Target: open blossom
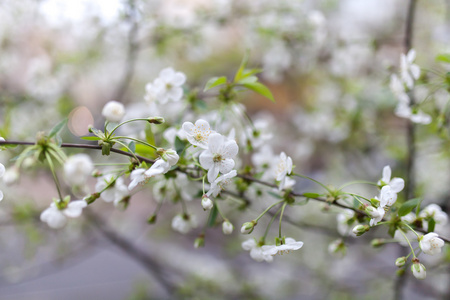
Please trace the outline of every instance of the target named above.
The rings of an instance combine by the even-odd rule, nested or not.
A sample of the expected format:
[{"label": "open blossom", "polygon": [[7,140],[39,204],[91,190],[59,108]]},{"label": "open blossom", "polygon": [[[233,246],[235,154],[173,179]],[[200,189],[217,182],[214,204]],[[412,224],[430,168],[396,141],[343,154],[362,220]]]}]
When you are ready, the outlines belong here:
[{"label": "open blossom", "polygon": [[230,183],[232,178],[234,178],[237,174],[236,170],[233,170],[228,173],[220,176],[214,180],[215,181],[211,183],[211,186],[209,190],[206,195],[215,197]]},{"label": "open blossom", "polygon": [[420,76],[420,67],[417,65],[413,63],[415,59],[416,55],[415,49],[411,49],[405,56],[405,54],[401,54],[400,63],[400,73],[402,81],[403,81],[410,90],[414,87],[414,80],[417,80]]},{"label": "open blossom", "polygon": [[188,140],[192,145],[197,146],[204,149],[208,149],[208,141],[210,134],[215,133],[212,131],[208,122],[202,119],[200,119],[195,122],[195,126],[192,122],[187,122],[183,123],[182,128],[184,131]]},{"label": "open blossom", "polygon": [[[5,174],[5,169],[4,165],[0,163],[0,178],[4,176],[3,175]],[[0,189],[0,201],[3,200],[3,193]]]},{"label": "open blossom", "polygon": [[146,85],[146,90],[147,94],[144,99],[150,102],[155,99],[162,103],[162,104],[166,103],[170,100],[177,101],[181,100],[183,93],[182,85],[186,82],[186,76],[181,72],[177,72],[172,68],[165,68],[159,72],[159,77],[154,80],[153,83]]},{"label": "open blossom", "polygon": [[214,133],[209,136],[208,148],[200,154],[199,159],[200,163],[202,167],[208,170],[207,178],[210,183],[214,182],[217,177],[219,173],[225,174],[230,172],[236,164],[233,159],[237,154],[239,149],[237,144],[234,140],[230,140],[218,133]]},{"label": "open blossom", "polygon": [[382,174],[382,178],[376,183],[380,186],[382,186],[387,185],[391,187],[391,191],[395,193],[398,193],[404,189],[405,183],[403,179],[401,178],[395,177],[391,179],[391,175],[392,173],[391,169],[389,165],[388,165],[383,168]]},{"label": "open blossom", "polygon": [[242,248],[247,251],[250,251],[250,254],[251,258],[258,262],[266,261],[267,262],[272,262],[273,260],[273,256],[263,251],[262,247],[252,238],[242,243]]},{"label": "open blossom", "polygon": [[82,209],[87,206],[87,203],[83,200],[70,201],[65,208],[61,209],[58,208],[55,203],[51,203],[50,207],[43,211],[40,216],[41,221],[45,222],[51,227],[56,229],[61,228],[67,223],[67,217],[74,218],[78,217],[82,214]]},{"label": "open blossom", "polygon": [[376,195],[374,198],[380,201],[380,207],[391,206],[395,203],[397,199],[397,194],[391,190],[393,189],[388,185],[384,185],[386,186],[383,186],[378,197]]},{"label": "open blossom", "polygon": [[195,216],[196,215],[185,215],[177,214],[172,220],[171,226],[173,230],[174,230],[183,234],[187,233],[192,229],[197,227],[197,220]]},{"label": "open blossom", "polygon": [[384,208],[380,206],[381,207],[376,208],[372,206],[368,206],[365,210],[370,217],[371,218],[370,222],[370,226],[374,226],[375,225],[382,220],[385,214],[385,212]]},{"label": "open blossom", "polygon": [[448,215],[443,211],[442,210],[440,206],[436,204],[430,204],[427,206],[420,212],[419,217],[424,218],[423,222],[423,226],[425,230],[428,230],[428,220],[426,219],[433,218],[436,224],[437,225],[442,226],[446,224],[447,224],[448,219]]},{"label": "open blossom", "polygon": [[285,188],[286,180],[286,176],[292,172],[293,165],[291,157],[286,156],[285,152],[281,152],[277,166],[276,173],[276,180],[281,182],[280,183],[279,188],[280,191],[284,189]]},{"label": "open blossom", "polygon": [[102,115],[103,115],[107,121],[116,123],[120,122],[125,114],[125,109],[123,104],[119,102],[115,101],[110,101],[103,107],[102,111]]},{"label": "open blossom", "polygon": [[80,185],[84,184],[87,179],[91,174],[94,168],[93,163],[90,157],[86,154],[80,153],[81,154],[76,154],[68,158],[64,165],[64,173],[67,180],[69,184],[76,185]]},{"label": "open blossom", "polygon": [[[99,178],[95,186],[95,190],[97,193],[101,192],[101,198],[106,202],[112,202],[116,205],[125,197],[129,196],[129,191],[122,177],[117,178],[113,184],[110,184],[114,179],[114,175],[110,174]],[[109,185],[111,185],[107,188],[105,188]]]},{"label": "open blossom", "polygon": [[299,241],[297,241],[292,238],[288,237],[284,239],[286,243],[279,245],[266,245],[262,246],[262,250],[266,253],[270,255],[272,255],[288,253],[293,250],[297,250],[301,248],[303,246],[303,242]]},{"label": "open blossom", "polygon": [[355,217],[355,213],[354,211],[349,209],[345,209],[342,213],[337,214],[336,219],[337,217],[337,231],[343,236],[347,236],[351,234],[353,235],[351,236],[355,236],[351,229],[353,228],[355,222],[353,222],[349,223],[349,221]]},{"label": "open blossom", "polygon": [[414,123],[426,125],[430,124],[432,121],[432,117],[421,110],[417,108],[411,108],[409,104],[404,103],[400,102],[397,106],[395,110],[395,114],[400,117],[409,119]]},{"label": "open blossom", "polygon": [[440,253],[441,253],[441,249],[444,245],[445,244],[443,240],[438,237],[438,234],[432,232],[425,235],[420,238],[419,245],[421,249],[425,254],[434,255]]}]

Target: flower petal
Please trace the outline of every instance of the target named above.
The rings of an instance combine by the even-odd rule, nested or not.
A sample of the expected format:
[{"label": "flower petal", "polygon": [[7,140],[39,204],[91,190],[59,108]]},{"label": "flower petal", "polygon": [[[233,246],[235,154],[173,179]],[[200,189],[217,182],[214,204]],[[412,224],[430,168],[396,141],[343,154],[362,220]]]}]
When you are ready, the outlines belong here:
[{"label": "flower petal", "polygon": [[219,169],[220,173],[224,174],[228,173],[234,168],[235,164],[234,160],[230,158],[229,158],[222,160],[219,164]]},{"label": "flower petal", "polygon": [[199,161],[202,167],[208,170],[213,167],[214,163],[213,158],[213,154],[209,151],[211,150],[206,150],[202,152],[199,157]]},{"label": "flower petal", "polygon": [[403,179],[401,178],[395,177],[389,182],[389,186],[390,186],[393,192],[398,193],[404,189],[405,183]]}]

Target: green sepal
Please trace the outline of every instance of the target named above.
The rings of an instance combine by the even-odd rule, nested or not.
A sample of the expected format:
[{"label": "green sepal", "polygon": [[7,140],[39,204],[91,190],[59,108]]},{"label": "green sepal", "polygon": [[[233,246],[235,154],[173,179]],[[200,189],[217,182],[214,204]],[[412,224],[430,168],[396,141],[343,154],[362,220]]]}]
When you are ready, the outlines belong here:
[{"label": "green sepal", "polygon": [[219,86],[224,84],[227,82],[227,78],[224,76],[220,76],[222,77],[214,77],[209,80],[208,81],[205,86],[204,90],[203,90],[204,92],[208,90],[217,86]]},{"label": "green sepal", "polygon": [[54,126],[50,131],[48,137],[52,137],[59,133],[61,130],[66,124],[68,120],[69,119],[65,118]]}]

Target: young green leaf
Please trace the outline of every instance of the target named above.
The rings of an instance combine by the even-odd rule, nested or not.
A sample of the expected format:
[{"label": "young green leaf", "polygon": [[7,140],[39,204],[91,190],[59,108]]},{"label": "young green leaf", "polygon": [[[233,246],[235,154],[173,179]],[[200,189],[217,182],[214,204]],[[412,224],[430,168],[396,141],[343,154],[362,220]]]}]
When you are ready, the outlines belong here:
[{"label": "young green leaf", "polygon": [[402,216],[404,216],[411,212],[419,203],[421,199],[422,198],[416,198],[409,200],[402,204],[398,211],[398,215],[401,217]]},{"label": "young green leaf", "polygon": [[245,68],[247,64],[249,58],[249,54],[248,50],[245,54],[240,66],[236,74],[235,73],[234,81],[235,83],[242,79],[245,76],[243,76]]},{"label": "young green leaf", "polygon": [[438,61],[446,63],[450,63],[450,53],[446,53],[448,54],[441,54],[437,55],[435,59],[437,60],[435,61]]},{"label": "young green leaf", "polygon": [[205,86],[204,90],[203,90],[204,92],[208,90],[217,86],[219,86],[224,84],[227,82],[227,78],[224,76],[220,77],[214,77],[209,80],[208,81]]},{"label": "young green leaf", "polygon": [[317,193],[312,193],[306,192],[308,193],[303,193],[303,196],[307,198],[317,198],[321,195]]},{"label": "young green leaf", "polygon": [[68,120],[69,119],[65,118],[57,124],[52,128],[49,134],[49,137],[52,137],[56,135],[66,124]]},{"label": "young green leaf", "polygon": [[128,145],[129,148],[132,153],[135,153],[136,151],[136,143],[133,141],[131,141]]},{"label": "young green leaf", "polygon": [[91,141],[96,141],[102,139],[96,136],[82,136],[84,137],[80,137],[80,139]]},{"label": "young green leaf", "polygon": [[434,219],[435,218],[431,218],[428,222],[428,225],[427,232],[434,232],[436,223]]},{"label": "young green leaf", "polygon": [[243,83],[242,85],[251,90],[269,99],[273,102],[275,102],[275,101],[272,94],[268,88],[264,85],[258,82],[254,82],[250,83]]},{"label": "young green leaf", "polygon": [[208,225],[209,227],[213,227],[215,224],[218,214],[218,210],[216,205],[214,205],[210,213],[211,214],[210,217]]}]

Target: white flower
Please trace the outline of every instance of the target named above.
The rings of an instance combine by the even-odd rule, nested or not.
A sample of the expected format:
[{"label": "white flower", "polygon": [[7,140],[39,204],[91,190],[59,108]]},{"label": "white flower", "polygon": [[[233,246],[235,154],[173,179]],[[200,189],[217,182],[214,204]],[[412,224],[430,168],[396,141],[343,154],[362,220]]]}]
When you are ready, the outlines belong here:
[{"label": "white flower", "polygon": [[413,109],[407,104],[400,102],[396,108],[395,113],[396,115],[400,117],[409,119],[414,123],[426,125],[430,124],[432,120],[431,116],[425,113],[421,110],[417,108]]},{"label": "white flower", "polygon": [[[0,163],[0,177],[4,177],[3,176],[5,173],[5,169],[4,165]],[[2,201],[4,196],[2,191],[0,189],[0,201]]]},{"label": "white flower", "polygon": [[354,218],[355,214],[355,212],[354,211],[349,209],[345,209],[343,213],[337,214],[336,219],[337,217],[337,231],[343,236],[347,236],[351,234],[355,237],[355,236],[351,229],[353,228],[354,222],[349,223],[350,220]]},{"label": "white flower", "polygon": [[67,223],[67,217],[74,218],[78,217],[82,214],[82,209],[88,205],[84,200],[75,200],[77,201],[72,201],[67,204],[66,208],[59,209],[54,202],[50,205],[50,207],[43,211],[40,216],[41,221],[45,222],[51,227],[56,229],[61,228]]},{"label": "white flower", "polygon": [[425,235],[420,238],[419,245],[421,249],[425,254],[434,255],[440,253],[441,253],[441,249],[444,245],[445,244],[443,240],[439,238],[437,233],[432,232]]},{"label": "white flower", "polygon": [[[118,177],[112,185],[110,184],[114,179],[114,175],[110,174],[100,177],[98,180],[95,187],[95,191],[98,193],[102,192],[100,197],[106,202],[112,202],[116,205],[125,197],[129,196],[129,191],[127,187],[124,183],[123,177]],[[109,185],[110,185],[105,191],[104,189]]]},{"label": "white flower", "polygon": [[186,77],[183,73],[179,72],[175,72],[173,68],[166,68],[161,70],[158,78],[156,78],[152,84],[146,86],[147,93],[146,100],[148,101],[156,98],[159,102],[163,104],[168,102],[169,100],[178,101],[182,98],[183,94],[183,90],[181,86],[185,83]]},{"label": "white flower", "polygon": [[328,253],[337,257],[341,257],[345,256],[346,252],[346,247],[344,242],[343,239],[339,238],[340,239],[335,240],[329,244],[328,249]]},{"label": "white flower", "polygon": [[202,197],[201,204],[204,210],[210,210],[212,209],[214,205],[211,199],[206,195],[205,195]]},{"label": "white flower", "polygon": [[147,183],[150,178],[145,175],[145,172],[148,170],[142,168],[136,169],[131,172],[130,177],[131,181],[128,187],[129,191],[130,190],[134,189],[138,184],[144,185],[143,184]]},{"label": "white flower", "polygon": [[227,220],[222,223],[222,230],[225,235],[228,235],[232,233],[234,228],[233,224]]},{"label": "white flower", "polygon": [[372,206],[368,206],[365,211],[366,211],[371,219],[370,222],[370,226],[374,226],[375,225],[382,220],[385,214],[385,212],[384,208],[380,206],[381,207],[376,208]]},{"label": "white flower", "polygon": [[170,166],[173,166],[178,162],[179,158],[179,157],[176,151],[172,149],[167,149],[169,150],[165,150],[162,156],[162,159],[169,163]]},{"label": "white flower", "polygon": [[213,195],[211,196],[215,197],[231,182],[231,178],[234,178],[237,174],[236,170],[233,170],[228,173],[220,176],[213,182],[212,181],[211,186],[209,190],[206,195],[208,196]]},{"label": "white flower", "polygon": [[91,174],[94,168],[91,158],[87,154],[79,153],[81,154],[76,154],[68,158],[64,165],[64,171],[66,179],[70,185],[80,185],[84,184],[87,179]]},{"label": "white flower", "polygon": [[276,245],[265,245],[261,247],[264,252],[270,255],[272,255],[288,253],[293,250],[297,250],[301,248],[303,246],[303,242],[299,241],[297,241],[292,238],[287,237],[287,238],[283,239],[285,240],[285,244],[282,244],[278,246]]},{"label": "white flower", "polygon": [[119,123],[122,119],[125,114],[125,109],[123,104],[119,102],[115,101],[110,101],[103,107],[102,112],[102,114],[105,119],[110,122]]},{"label": "white flower", "polygon": [[414,262],[411,267],[411,270],[415,278],[422,280],[426,278],[426,269],[424,265],[420,263],[416,262]]},{"label": "white flower", "polygon": [[250,254],[251,258],[258,262],[266,261],[268,262],[272,262],[273,260],[273,256],[263,251],[260,245],[259,246],[255,240],[256,239],[250,239],[246,241],[245,241],[241,244],[243,249],[247,251],[250,251]]},{"label": "white flower", "polygon": [[185,215],[177,214],[172,220],[172,224],[171,222],[172,229],[183,234],[187,233],[192,229],[196,227],[197,227],[197,221],[195,215]]},{"label": "white flower", "polygon": [[401,82],[397,75],[393,74],[391,75],[390,84],[390,88],[394,95],[396,96],[400,103],[399,104],[408,106],[409,108],[410,100],[410,99],[405,90],[404,84]]},{"label": "white flower", "polygon": [[[5,171],[4,172],[3,181],[6,185],[10,185],[16,182],[19,178],[19,170],[17,166],[15,165],[12,166]],[[1,167],[0,165],[0,177],[2,176],[2,172]]]},{"label": "white flower", "polygon": [[239,149],[237,143],[233,140],[229,140],[225,137],[218,133],[214,133],[209,136],[208,149],[202,152],[199,157],[199,160],[202,167],[208,170],[208,180],[210,183],[214,182],[217,177],[219,173],[225,174],[230,172],[236,164],[232,158],[237,155]]},{"label": "white flower", "polygon": [[427,206],[420,212],[419,217],[424,218],[433,218],[436,224],[444,225],[447,224],[448,219],[448,215],[444,212],[442,210],[440,206],[436,204],[430,204]]},{"label": "white flower", "polygon": [[383,168],[382,177],[378,182],[377,184],[380,186],[388,185],[391,187],[391,191],[395,193],[398,193],[403,190],[405,183],[403,179],[401,178],[395,177],[391,179],[391,173],[392,173],[391,169],[389,165],[388,165]]},{"label": "white flower", "polygon": [[392,188],[388,185],[386,185],[382,187],[378,198],[376,195],[374,198],[380,201],[380,207],[391,206],[395,203],[397,199],[397,195],[396,193],[392,191]]},{"label": "white flower", "polygon": [[405,55],[406,54],[401,54],[400,63],[400,73],[402,81],[403,81],[410,90],[414,87],[414,80],[417,80],[420,76],[420,69],[418,65],[412,63],[415,61],[416,53],[414,49],[412,49]]},{"label": "white flower", "polygon": [[281,182],[280,183],[279,188],[280,191],[284,189],[286,181],[286,176],[292,172],[293,165],[291,157],[286,156],[285,152],[281,152],[277,166],[276,173],[276,180]]},{"label": "white flower", "polygon": [[171,166],[169,162],[162,159],[159,159],[155,161],[155,163],[146,171],[145,172],[145,176],[149,178],[153,177],[154,176],[163,174],[167,173],[170,169]]},{"label": "white flower", "polygon": [[182,128],[184,131],[188,140],[192,145],[197,146],[204,149],[208,149],[208,141],[210,134],[215,133],[212,131],[208,122],[202,119],[200,119],[195,122],[195,126],[192,122],[187,122],[183,123]]}]

